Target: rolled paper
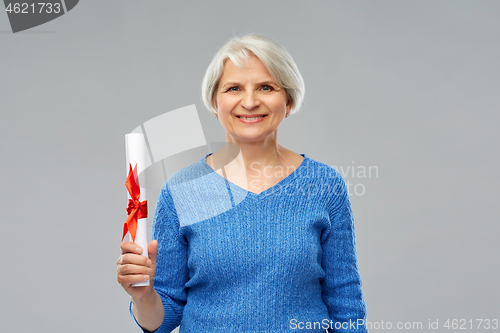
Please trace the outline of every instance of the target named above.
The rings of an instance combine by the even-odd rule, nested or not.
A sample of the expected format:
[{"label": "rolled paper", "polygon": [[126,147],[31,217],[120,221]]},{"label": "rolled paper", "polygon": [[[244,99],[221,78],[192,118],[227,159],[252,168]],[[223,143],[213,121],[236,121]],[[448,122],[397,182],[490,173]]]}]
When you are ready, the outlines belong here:
[{"label": "rolled paper", "polygon": [[[128,216],[127,220],[124,225],[123,238],[128,233],[130,236],[130,240],[139,245],[143,250],[142,255],[148,258],[147,215],[147,211],[146,188],[140,186],[139,179],[139,175],[146,169],[146,154],[148,154],[146,145],[144,135],[139,133],[133,133],[125,135],[128,176],[125,184],[128,190],[128,194],[129,198],[127,210]],[[149,280],[147,281],[133,284],[134,287],[141,286],[149,286]]]}]

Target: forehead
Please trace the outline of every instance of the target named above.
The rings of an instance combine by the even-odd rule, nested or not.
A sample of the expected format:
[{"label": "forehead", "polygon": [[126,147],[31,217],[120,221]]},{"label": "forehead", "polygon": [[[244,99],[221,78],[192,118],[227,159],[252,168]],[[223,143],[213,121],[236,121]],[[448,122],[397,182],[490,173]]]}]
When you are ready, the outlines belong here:
[{"label": "forehead", "polygon": [[230,59],[225,60],[224,69],[221,78],[221,82],[229,80],[241,80],[250,79],[252,80],[261,79],[274,81],[271,75],[268,70],[264,64],[259,58],[252,54],[250,54],[247,61],[244,62],[242,68],[238,66]]}]

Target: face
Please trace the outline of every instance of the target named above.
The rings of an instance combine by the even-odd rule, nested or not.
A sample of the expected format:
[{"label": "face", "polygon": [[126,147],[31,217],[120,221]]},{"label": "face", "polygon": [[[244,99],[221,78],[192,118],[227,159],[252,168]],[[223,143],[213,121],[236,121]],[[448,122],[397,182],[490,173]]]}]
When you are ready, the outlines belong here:
[{"label": "face", "polygon": [[223,126],[226,130],[226,141],[235,143],[242,142],[258,142],[270,140],[276,140],[278,127],[285,117],[286,113],[290,112],[291,106],[287,101],[286,90],[282,87],[278,86],[265,66],[256,56],[250,55],[245,68],[239,68],[229,58],[225,64],[223,74],[219,82],[217,94],[217,114]]}]

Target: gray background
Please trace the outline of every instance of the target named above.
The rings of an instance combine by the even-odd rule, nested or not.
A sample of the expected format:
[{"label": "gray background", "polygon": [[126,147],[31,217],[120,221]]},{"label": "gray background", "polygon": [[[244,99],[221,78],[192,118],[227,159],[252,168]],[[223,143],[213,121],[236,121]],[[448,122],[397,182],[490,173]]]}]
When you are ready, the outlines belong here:
[{"label": "gray background", "polygon": [[364,186],[365,194],[351,196],[356,223],[358,257],[370,322],[423,322],[425,333],[429,319],[442,325],[446,319],[499,318],[498,218],[499,214],[499,139],[500,1],[192,1],[90,0],[81,2],[69,14],[23,33],[11,34],[6,12],[0,14],[1,206],[0,332],[138,332],[128,313],[128,296],[116,282],[115,269],[126,205],[124,135],[143,122],[165,112],[195,103],[206,135],[210,141],[224,141],[224,130],[201,103],[200,82],[213,53],[231,36],[252,32],[268,35],[284,45],[294,57],[306,82],[306,99],[300,113],[287,119],[278,130],[281,145],[338,168],[376,166],[379,174],[366,178],[346,174],[346,181]]}]

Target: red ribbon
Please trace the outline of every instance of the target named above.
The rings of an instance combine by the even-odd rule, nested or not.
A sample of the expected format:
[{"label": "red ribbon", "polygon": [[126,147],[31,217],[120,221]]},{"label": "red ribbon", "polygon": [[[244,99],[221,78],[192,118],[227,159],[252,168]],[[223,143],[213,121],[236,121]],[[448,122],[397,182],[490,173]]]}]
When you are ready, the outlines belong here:
[{"label": "red ribbon", "polygon": [[127,232],[129,232],[133,241],[135,242],[135,239],[137,228],[138,219],[146,218],[148,214],[147,207],[147,200],[140,202],[140,189],[138,180],[137,175],[137,163],[133,170],[130,163],[130,170],[125,184],[131,197],[128,202],[127,212],[129,216],[124,224],[122,242]]}]

